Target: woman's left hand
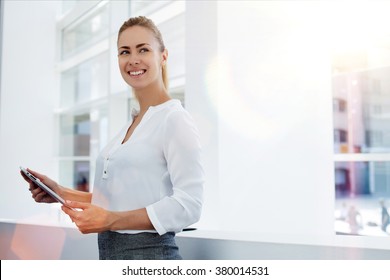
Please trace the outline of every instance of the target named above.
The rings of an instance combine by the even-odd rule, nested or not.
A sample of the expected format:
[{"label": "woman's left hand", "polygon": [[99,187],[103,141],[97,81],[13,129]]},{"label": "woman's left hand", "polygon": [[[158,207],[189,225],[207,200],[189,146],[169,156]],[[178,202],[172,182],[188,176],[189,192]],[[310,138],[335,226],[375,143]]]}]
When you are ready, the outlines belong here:
[{"label": "woman's left hand", "polygon": [[80,209],[78,210],[73,210],[65,206],[62,206],[62,210],[68,215],[78,228],[83,234],[94,233],[102,232],[110,229],[112,218],[113,213],[90,203],[73,201],[66,201],[66,205],[67,205],[74,209]]}]

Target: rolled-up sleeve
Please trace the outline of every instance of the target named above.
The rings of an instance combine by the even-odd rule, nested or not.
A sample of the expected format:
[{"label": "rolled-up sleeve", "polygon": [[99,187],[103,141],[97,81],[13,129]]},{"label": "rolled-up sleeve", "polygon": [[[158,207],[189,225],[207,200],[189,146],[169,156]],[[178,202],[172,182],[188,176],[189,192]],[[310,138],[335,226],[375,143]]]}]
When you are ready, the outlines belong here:
[{"label": "rolled-up sleeve", "polygon": [[184,228],[196,222],[200,219],[203,197],[203,188],[205,177],[202,165],[200,140],[198,131],[192,118],[186,110],[178,110],[171,113],[167,116],[163,142],[163,151],[166,159],[168,172],[173,186],[172,195],[164,197],[159,201],[146,207],[147,212],[150,219],[157,232],[161,235],[167,232],[179,232]]}]

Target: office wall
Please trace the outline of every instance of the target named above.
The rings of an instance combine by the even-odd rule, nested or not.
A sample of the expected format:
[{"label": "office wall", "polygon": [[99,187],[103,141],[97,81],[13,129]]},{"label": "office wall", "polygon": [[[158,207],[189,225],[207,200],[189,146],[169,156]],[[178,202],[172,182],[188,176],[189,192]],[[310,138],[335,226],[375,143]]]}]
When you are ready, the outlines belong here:
[{"label": "office wall", "polygon": [[186,4],[186,62],[186,75],[185,92],[186,108],[193,116],[200,132],[204,166],[206,175],[203,214],[201,220],[196,226],[209,229],[220,229],[220,217],[223,213],[219,203],[220,186],[219,181],[219,154],[218,141],[219,137],[218,111],[216,108],[217,104],[211,102],[209,89],[213,88],[215,97],[219,93],[216,87],[217,81],[212,74],[217,72],[218,67],[215,61],[217,54],[217,42],[218,38],[217,34],[217,1],[188,1]]},{"label": "office wall", "polygon": [[2,182],[0,186],[1,195],[0,212],[3,218],[14,220],[39,218],[44,221],[48,206],[38,205],[32,200],[26,186],[19,173],[19,166],[31,167],[51,174],[55,177],[57,173],[54,162],[54,144],[53,135],[54,127],[53,108],[57,107],[56,98],[56,92],[58,92],[55,68],[56,16],[58,1],[3,1],[3,27],[1,72],[0,145],[1,162],[0,175]]},{"label": "office wall", "polygon": [[[259,3],[220,3],[218,7],[218,61],[219,65],[218,82],[219,90],[218,105],[220,131],[219,138],[219,153],[221,197],[224,206],[223,227],[232,230],[242,229],[246,230],[281,234],[285,233],[297,235],[328,235],[333,233],[333,218],[332,111],[330,60],[322,34],[316,32],[317,23],[321,22],[321,5],[306,3],[265,2]],[[242,20],[230,20],[235,12]],[[319,16],[318,21],[313,21],[314,16]]]}]

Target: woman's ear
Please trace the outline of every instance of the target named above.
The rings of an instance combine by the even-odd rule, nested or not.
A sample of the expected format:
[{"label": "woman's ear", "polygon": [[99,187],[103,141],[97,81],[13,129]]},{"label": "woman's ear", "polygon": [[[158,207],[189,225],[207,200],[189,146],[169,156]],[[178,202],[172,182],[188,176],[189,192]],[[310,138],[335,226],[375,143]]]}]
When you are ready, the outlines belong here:
[{"label": "woman's ear", "polygon": [[165,65],[167,61],[168,55],[168,51],[169,50],[165,49],[164,50],[162,53],[162,65]]}]

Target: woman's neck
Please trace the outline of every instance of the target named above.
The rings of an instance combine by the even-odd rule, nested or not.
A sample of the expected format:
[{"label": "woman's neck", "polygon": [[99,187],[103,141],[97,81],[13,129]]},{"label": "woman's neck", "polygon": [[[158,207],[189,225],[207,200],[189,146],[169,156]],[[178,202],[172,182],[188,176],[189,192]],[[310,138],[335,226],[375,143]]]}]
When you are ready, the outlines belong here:
[{"label": "woman's neck", "polygon": [[171,99],[166,89],[162,86],[158,87],[152,87],[136,90],[134,90],[134,93],[139,103],[140,107],[140,115],[143,115],[147,110],[150,106],[155,106],[163,103]]}]

